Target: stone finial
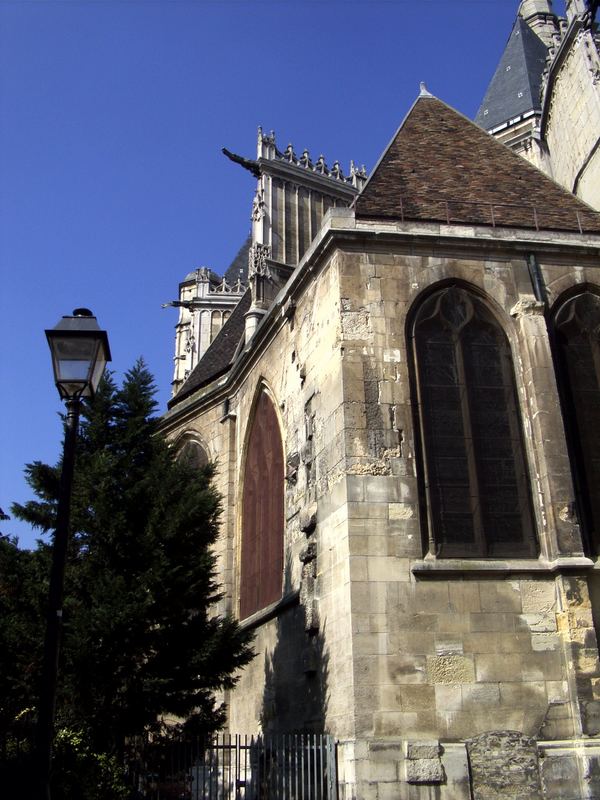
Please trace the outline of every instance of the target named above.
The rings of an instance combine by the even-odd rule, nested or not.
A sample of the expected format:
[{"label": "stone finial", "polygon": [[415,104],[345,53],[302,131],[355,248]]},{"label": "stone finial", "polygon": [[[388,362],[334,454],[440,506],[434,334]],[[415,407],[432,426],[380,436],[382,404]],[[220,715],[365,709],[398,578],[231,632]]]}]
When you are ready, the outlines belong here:
[{"label": "stone finial", "polygon": [[289,142],[283,154],[284,159],[291,163],[297,163],[297,158],[294,152],[292,144]]},{"label": "stone finial", "polygon": [[340,166],[339,161],[336,160],[333,165],[331,171],[331,175],[336,179],[340,180],[344,180],[344,176]]},{"label": "stone finial", "polygon": [[309,169],[313,169],[313,164],[310,158],[308,149],[304,149],[304,150],[299,160],[299,164],[304,167]]},{"label": "stone finial", "polygon": [[433,95],[428,91],[426,86],[424,82],[422,80],[420,83],[420,88],[419,97],[433,97]]},{"label": "stone finial", "polygon": [[317,160],[315,166],[315,170],[319,173],[325,175],[329,175],[329,170],[325,162],[323,154],[321,154]]}]

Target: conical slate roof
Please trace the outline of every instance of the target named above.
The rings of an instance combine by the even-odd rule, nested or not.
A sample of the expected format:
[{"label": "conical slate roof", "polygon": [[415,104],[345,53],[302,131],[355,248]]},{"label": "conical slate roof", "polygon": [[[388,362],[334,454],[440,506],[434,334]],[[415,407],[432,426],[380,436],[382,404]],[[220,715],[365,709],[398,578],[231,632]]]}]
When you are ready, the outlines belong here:
[{"label": "conical slate roof", "polygon": [[436,98],[427,93],[418,97],[355,203],[356,218],[435,221],[455,223],[532,228],[555,230],[600,232],[600,215],[468,119]]},{"label": "conical slate roof", "polygon": [[490,83],[475,119],[476,123],[487,130],[491,130],[499,125],[533,110],[541,111],[541,79],[548,51],[545,45],[520,16],[518,16],[496,71]]}]

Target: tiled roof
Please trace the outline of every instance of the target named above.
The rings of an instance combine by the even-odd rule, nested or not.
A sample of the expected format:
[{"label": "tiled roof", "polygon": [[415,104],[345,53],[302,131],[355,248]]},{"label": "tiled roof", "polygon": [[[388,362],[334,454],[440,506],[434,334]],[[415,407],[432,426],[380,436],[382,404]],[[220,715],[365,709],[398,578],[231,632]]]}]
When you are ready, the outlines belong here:
[{"label": "tiled roof", "polygon": [[465,117],[436,98],[426,95],[418,98],[388,147],[355,204],[357,218],[434,221],[556,230],[600,232],[600,215]]},{"label": "tiled roof", "polygon": [[548,51],[545,45],[520,16],[518,16],[503,54],[474,121],[481,127],[490,130],[531,110],[541,111],[541,77],[544,69]]},{"label": "tiled roof", "polygon": [[172,408],[195,391],[225,373],[230,366],[239,342],[244,335],[245,327],[245,314],[250,309],[251,295],[249,288],[235,307],[229,318],[181,387],[177,394],[169,402],[167,407]]}]

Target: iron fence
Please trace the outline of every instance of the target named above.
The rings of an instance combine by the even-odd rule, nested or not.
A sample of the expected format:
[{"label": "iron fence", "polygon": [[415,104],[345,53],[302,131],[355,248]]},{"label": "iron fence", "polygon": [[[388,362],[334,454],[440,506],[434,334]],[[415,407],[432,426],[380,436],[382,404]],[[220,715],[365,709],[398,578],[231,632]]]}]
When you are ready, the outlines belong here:
[{"label": "iron fence", "polygon": [[323,734],[289,734],[248,736],[228,734],[219,734],[205,740],[171,740],[145,744],[129,764],[130,779],[141,797],[151,800],[337,800],[336,746],[333,737]]}]

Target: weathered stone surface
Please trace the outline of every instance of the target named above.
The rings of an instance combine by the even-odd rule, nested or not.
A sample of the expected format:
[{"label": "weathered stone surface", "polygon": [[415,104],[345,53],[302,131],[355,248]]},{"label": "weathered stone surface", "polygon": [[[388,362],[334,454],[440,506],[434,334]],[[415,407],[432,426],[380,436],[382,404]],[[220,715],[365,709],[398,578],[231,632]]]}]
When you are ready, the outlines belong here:
[{"label": "weathered stone surface", "polygon": [[540,760],[541,781],[545,800],[582,800],[581,788],[579,778],[579,769],[575,753],[558,756],[546,757]]},{"label": "weathered stone surface", "polygon": [[317,523],[317,503],[313,503],[301,509],[300,514],[300,528],[307,534],[313,531]]},{"label": "weathered stone surface", "polygon": [[430,759],[439,757],[442,751],[439,742],[435,740],[430,741],[408,741],[406,744],[406,758],[411,760],[420,759]]},{"label": "weathered stone surface", "polygon": [[427,670],[429,679],[432,684],[448,684],[471,683],[475,680],[474,664],[472,659],[466,656],[451,655],[447,656],[432,656],[427,658]]},{"label": "weathered stone surface", "polygon": [[584,733],[590,736],[596,736],[600,734],[600,702],[595,700],[587,702],[583,703],[584,711],[584,716],[583,725]]},{"label": "weathered stone surface", "polygon": [[557,740],[569,738],[574,735],[575,727],[571,712],[570,704],[566,701],[558,700],[549,704],[547,711],[540,730],[540,737],[547,740]]},{"label": "weathered stone surface", "polygon": [[438,758],[423,758],[412,760],[406,760],[405,765],[407,783],[414,783],[435,784],[442,783],[445,779],[445,775],[441,760]]},{"label": "weathered stone surface", "polygon": [[467,744],[471,773],[473,800],[542,800],[536,741],[515,731],[492,731],[469,740]]}]

